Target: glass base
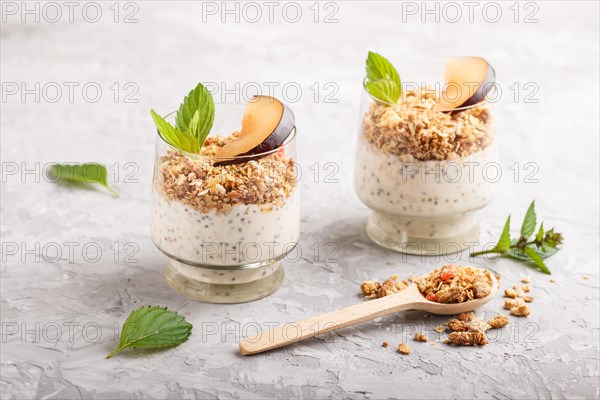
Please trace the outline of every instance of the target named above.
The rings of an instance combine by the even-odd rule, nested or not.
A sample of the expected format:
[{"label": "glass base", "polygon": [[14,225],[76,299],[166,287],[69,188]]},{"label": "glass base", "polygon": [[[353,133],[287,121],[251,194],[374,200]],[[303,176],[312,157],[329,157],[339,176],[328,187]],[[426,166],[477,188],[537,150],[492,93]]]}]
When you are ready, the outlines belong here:
[{"label": "glass base", "polygon": [[171,259],[165,273],[166,280],[172,288],[182,295],[195,300],[211,303],[241,303],[256,300],[270,295],[280,287],[284,279],[284,268],[280,261],[261,267],[242,270],[220,270],[204,268],[190,265]]},{"label": "glass base", "polygon": [[380,246],[403,253],[419,255],[443,255],[456,253],[471,247],[479,238],[479,226],[474,212],[451,217],[442,217],[426,218],[394,215],[373,211],[367,223],[367,232],[369,237]]}]

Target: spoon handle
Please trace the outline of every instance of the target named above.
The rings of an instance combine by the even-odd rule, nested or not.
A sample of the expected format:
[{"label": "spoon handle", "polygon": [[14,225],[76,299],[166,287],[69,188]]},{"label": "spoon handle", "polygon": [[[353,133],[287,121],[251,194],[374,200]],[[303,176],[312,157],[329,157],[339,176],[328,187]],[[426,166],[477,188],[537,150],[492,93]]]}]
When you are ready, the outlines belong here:
[{"label": "spoon handle", "polygon": [[408,288],[396,294],[361,303],[294,323],[289,323],[271,331],[264,331],[256,335],[244,338],[240,343],[240,354],[245,355],[250,355],[281,347],[323,334],[397,312],[403,310],[415,308],[416,304],[424,301],[414,284]]}]

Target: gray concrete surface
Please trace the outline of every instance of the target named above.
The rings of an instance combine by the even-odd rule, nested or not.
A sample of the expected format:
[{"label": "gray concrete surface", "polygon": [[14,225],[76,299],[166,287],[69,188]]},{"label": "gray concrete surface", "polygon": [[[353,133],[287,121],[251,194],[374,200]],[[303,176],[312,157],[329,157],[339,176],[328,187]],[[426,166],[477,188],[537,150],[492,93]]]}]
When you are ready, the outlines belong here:
[{"label": "gray concrete surface", "polygon": [[[319,4],[319,22],[315,24],[312,3],[301,3],[302,16],[296,24],[286,21],[276,7],[273,24],[267,21],[267,5],[259,2],[264,20],[256,23],[204,13],[202,3],[160,1],[121,3],[116,24],[112,2],[99,3],[102,15],[97,23],[88,22],[82,14],[85,3],[77,3],[71,24],[63,4],[61,22],[48,22],[56,17],[40,3],[40,23],[36,23],[30,14],[21,22],[21,2],[2,2],[1,79],[4,88],[1,107],[2,206],[1,398],[599,398],[599,71],[598,2],[521,2],[518,23],[509,3],[497,3],[503,14],[497,23],[488,22],[476,7],[473,22],[468,22],[467,5],[459,2],[463,15],[459,23],[437,22],[430,15],[423,24],[420,1],[415,16],[397,2],[333,2]],[[334,335],[245,359],[236,352],[240,334],[252,331],[256,323],[281,324],[362,301],[358,295],[358,284],[368,278],[383,279],[395,272],[401,276],[424,273],[446,261],[469,262],[466,252],[455,259],[408,257],[381,249],[369,241],[363,228],[368,214],[351,187],[363,63],[368,50],[379,51],[393,60],[404,79],[415,66],[432,59],[474,53],[492,60],[505,93],[494,107],[503,175],[494,202],[481,213],[482,242],[495,241],[507,214],[513,213],[515,231],[531,199],[537,199],[538,215],[565,235],[566,244],[548,263],[554,279],[506,259],[487,264],[482,258],[471,261],[474,265],[488,265],[502,274],[503,288],[531,274],[535,299],[529,319],[511,318],[511,325],[483,349],[416,343],[409,339],[415,330],[427,330],[434,341],[440,338],[430,329],[448,319],[413,311],[347,329]],[[274,94],[281,97],[283,83],[296,82],[303,91],[299,101],[293,103],[299,132],[299,154],[305,178],[302,180],[302,259],[286,265],[286,281],[280,290],[268,298],[242,305],[206,305],[177,296],[163,281],[166,259],[149,240],[150,190],[154,145],[150,108],[168,112],[197,81],[225,83],[228,86],[281,82]],[[195,328],[189,341],[177,348],[156,352],[128,351],[108,361],[103,358],[115,346],[117,330],[131,310],[150,304],[165,305],[185,315]],[[43,171],[48,162],[99,161],[120,172],[115,186],[122,193],[118,200],[99,190],[74,190],[44,181],[36,171]],[[40,102],[32,95],[9,94],[23,83],[32,89],[40,82]],[[500,296],[478,313],[487,316],[502,312]],[[407,340],[414,352],[406,357],[394,352],[393,346]],[[220,3],[205,3],[205,12],[222,7]],[[63,89],[61,100],[54,102],[56,84]],[[68,97],[68,82],[76,82],[73,98]],[[538,22],[524,23],[523,18],[533,12]],[[323,23],[323,18],[333,12],[337,22]],[[102,95],[94,104],[94,87],[101,87]],[[534,172],[537,184],[524,181],[527,174]],[[90,21],[96,18],[92,8],[84,15]],[[520,174],[516,180],[512,168],[517,162]],[[128,14],[138,22],[122,23]],[[391,348],[381,348],[381,341],[390,341]],[[523,97],[539,89],[527,103]],[[87,100],[81,90],[87,82]]]}]

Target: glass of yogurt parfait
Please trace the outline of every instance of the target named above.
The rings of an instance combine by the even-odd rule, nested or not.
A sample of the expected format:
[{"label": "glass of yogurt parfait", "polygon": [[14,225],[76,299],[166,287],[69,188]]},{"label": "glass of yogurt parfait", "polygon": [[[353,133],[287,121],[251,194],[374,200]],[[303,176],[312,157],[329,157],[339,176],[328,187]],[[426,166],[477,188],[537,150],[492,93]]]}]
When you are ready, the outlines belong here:
[{"label": "glass of yogurt parfait", "polygon": [[[298,188],[296,184],[296,132],[292,111],[276,99],[260,95],[246,106],[239,104],[214,104],[214,121],[200,148],[195,151],[185,151],[169,142],[159,126],[157,139],[152,201],[152,237],[155,244],[169,259],[166,275],[167,282],[181,294],[196,300],[218,303],[239,303],[261,298],[274,292],[283,283],[284,273],[281,261],[297,244],[299,237],[300,213]],[[180,112],[168,115],[164,120],[177,122]]]},{"label": "glass of yogurt parfait", "polygon": [[[432,255],[455,253],[473,245],[480,238],[476,212],[492,200],[494,189],[493,179],[497,170],[495,138],[490,111],[486,102],[494,83],[494,71],[486,61],[477,57],[466,57],[448,60],[445,71],[445,84],[434,86],[418,83],[403,91],[396,70],[386,59],[374,53],[369,54],[361,108],[361,120],[355,164],[354,183],[358,196],[372,211],[367,223],[367,233],[372,240],[383,247],[406,253]],[[373,69],[378,67],[384,70],[378,75]],[[469,92],[460,87],[468,82]],[[400,89],[394,91],[394,81]],[[379,79],[388,80],[382,84]]]}]

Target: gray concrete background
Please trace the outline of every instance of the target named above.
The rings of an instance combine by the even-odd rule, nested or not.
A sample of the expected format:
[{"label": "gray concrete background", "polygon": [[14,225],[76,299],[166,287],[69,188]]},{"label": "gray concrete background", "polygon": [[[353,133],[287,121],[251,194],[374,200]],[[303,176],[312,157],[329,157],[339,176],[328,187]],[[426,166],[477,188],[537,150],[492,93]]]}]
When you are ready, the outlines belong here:
[{"label": "gray concrete background", "polygon": [[[417,15],[409,15],[399,2],[336,2],[319,4],[319,23],[315,23],[313,2],[301,3],[302,16],[296,24],[284,20],[281,3],[275,10],[273,23],[267,22],[267,6],[259,2],[264,18],[257,23],[203,14],[202,3],[148,1],[120,5],[118,23],[110,2],[99,3],[103,14],[96,24],[81,16],[85,3],[78,3],[72,24],[63,5],[61,22],[49,23],[56,15],[48,8],[37,24],[29,14],[25,23],[2,3],[1,68],[3,90],[1,126],[2,188],[2,243],[17,243],[17,255],[3,250],[1,294],[2,341],[1,398],[327,398],[598,398],[599,382],[599,256],[599,149],[599,83],[598,2],[521,2],[518,23],[510,3],[497,3],[503,14],[496,24],[485,20],[481,3],[469,23],[467,5],[458,2],[463,17],[456,23],[421,19],[422,3],[416,2]],[[421,274],[449,260],[403,256],[374,246],[363,231],[368,211],[355,196],[351,180],[364,59],[368,50],[380,51],[394,62],[404,79],[428,60],[466,54],[482,55],[494,64],[504,95],[494,107],[503,173],[494,202],[481,213],[482,243],[496,240],[507,213],[513,213],[515,231],[530,201],[536,198],[539,217],[566,235],[565,248],[547,262],[556,280],[507,259],[488,264],[481,258],[471,263],[500,271],[504,288],[531,274],[535,299],[529,319],[516,319],[484,348],[460,348],[416,343],[409,339],[415,329],[429,330],[448,319],[410,311],[262,355],[245,358],[236,353],[240,332],[251,323],[284,323],[359,302],[358,286],[364,279]],[[178,296],[163,281],[166,260],[149,239],[150,186],[154,147],[153,126],[148,110],[170,111],[197,81],[236,84],[280,82],[276,97],[285,83],[296,82],[302,89],[301,99],[293,104],[297,119],[302,180],[302,259],[287,265],[285,285],[274,295],[256,302],[236,305],[201,304]],[[190,340],[177,348],[158,352],[128,351],[108,361],[103,358],[116,344],[115,331],[133,309],[150,304],[167,306],[185,315],[195,328]],[[55,185],[22,170],[67,161],[96,161],[117,167],[119,200],[99,191],[76,190]],[[56,81],[63,89],[63,97],[55,103],[51,85],[37,103],[33,95],[8,95],[6,84],[26,82],[28,88]],[[90,81],[100,86],[103,94],[96,104],[85,99],[80,89]],[[478,313],[486,317],[502,312],[500,296]],[[527,162],[537,164],[536,183],[524,183]],[[103,250],[99,262],[87,262],[82,251],[86,244],[92,258],[96,244]],[[414,352],[400,357],[392,348],[407,339]],[[64,82],[78,82],[72,102]],[[533,92],[537,84],[536,103],[524,102],[524,96]],[[137,88],[136,103],[125,102],[125,96]],[[133,11],[138,23],[123,23],[122,19]],[[332,88],[338,88],[333,103],[325,101]],[[44,258],[25,252],[37,245]],[[324,16],[333,13],[338,22],[323,23]],[[537,22],[523,23],[523,18],[533,12]],[[509,166],[519,163],[517,183]],[[337,182],[326,182],[323,175],[330,171]],[[327,259],[329,242],[338,249]],[[95,19],[94,9],[86,9],[88,19]],[[487,20],[494,19],[494,9],[487,9]],[[316,102],[314,96],[315,82],[321,90]],[[111,247],[115,242],[121,249],[117,257]],[[72,258],[67,247],[76,241]],[[121,92],[115,102],[115,81]],[[126,182],[128,173],[139,182]],[[464,253],[457,262],[470,262]]]}]

